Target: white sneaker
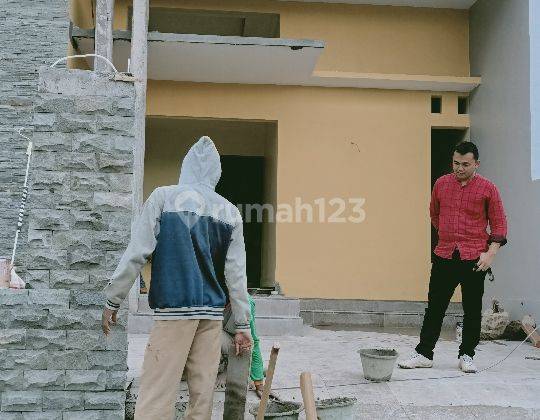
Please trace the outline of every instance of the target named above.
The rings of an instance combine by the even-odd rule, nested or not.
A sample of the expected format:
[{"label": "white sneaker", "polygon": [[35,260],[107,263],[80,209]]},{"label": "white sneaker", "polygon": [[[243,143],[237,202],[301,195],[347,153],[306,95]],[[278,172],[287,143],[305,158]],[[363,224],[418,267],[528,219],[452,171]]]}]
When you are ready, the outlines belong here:
[{"label": "white sneaker", "polygon": [[398,362],[399,367],[404,369],[425,368],[431,368],[433,365],[433,361],[420,354],[415,351],[410,358],[402,361]]},{"label": "white sneaker", "polygon": [[458,366],[463,372],[468,373],[476,373],[477,369],[473,361],[473,358],[468,355],[462,355],[460,358]]}]

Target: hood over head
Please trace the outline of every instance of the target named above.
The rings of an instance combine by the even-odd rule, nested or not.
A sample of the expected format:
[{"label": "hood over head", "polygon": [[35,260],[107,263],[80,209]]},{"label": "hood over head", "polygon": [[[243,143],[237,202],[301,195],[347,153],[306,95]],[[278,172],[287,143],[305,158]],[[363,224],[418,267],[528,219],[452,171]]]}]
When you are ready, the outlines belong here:
[{"label": "hood over head", "polygon": [[182,163],[180,173],[179,184],[204,184],[214,190],[221,176],[221,169],[220,156],[212,140],[207,136],[203,136],[192,146],[186,155]]}]

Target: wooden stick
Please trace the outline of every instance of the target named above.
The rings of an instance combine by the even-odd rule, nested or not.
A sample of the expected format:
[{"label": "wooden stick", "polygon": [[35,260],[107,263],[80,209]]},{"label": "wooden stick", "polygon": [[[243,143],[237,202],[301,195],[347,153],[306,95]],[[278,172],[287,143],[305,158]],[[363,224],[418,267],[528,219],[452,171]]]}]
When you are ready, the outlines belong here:
[{"label": "wooden stick", "polygon": [[259,406],[258,412],[255,420],[264,420],[264,418],[268,401],[270,395],[273,378],[276,365],[277,358],[279,351],[280,347],[279,343],[274,343],[270,356],[269,364],[268,368],[264,387],[263,392]]},{"label": "wooden stick", "polygon": [[523,318],[522,323],[522,328],[525,333],[529,336],[530,335],[529,339],[535,348],[540,348],[540,334],[538,334],[535,330],[536,321],[530,316],[528,315]]},{"label": "wooden stick", "polygon": [[315,401],[313,388],[311,374],[308,372],[303,372],[300,376],[300,385],[306,416],[306,420],[317,420],[317,417]]},{"label": "wooden stick", "polygon": [[[135,223],[139,214],[141,213],[144,200],[143,195],[145,149],[146,100],[147,89],[148,33],[149,7],[149,0],[132,0],[132,27],[130,71],[135,78],[134,86],[135,90],[134,119],[133,131],[134,135],[133,147],[132,204],[131,232],[134,233]],[[140,277],[137,275],[137,280],[129,295],[129,307],[132,312],[138,312],[139,298]]]}]

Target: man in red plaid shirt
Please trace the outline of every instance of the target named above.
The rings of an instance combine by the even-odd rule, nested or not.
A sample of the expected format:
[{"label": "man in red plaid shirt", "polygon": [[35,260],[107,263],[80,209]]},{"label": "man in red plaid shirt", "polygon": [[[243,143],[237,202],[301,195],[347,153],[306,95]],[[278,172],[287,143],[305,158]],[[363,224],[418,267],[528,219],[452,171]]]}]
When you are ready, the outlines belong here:
[{"label": "man in red plaid shirt", "polygon": [[462,142],[456,146],[453,156],[453,173],[440,177],[436,182],[433,189],[430,207],[431,222],[438,232],[439,241],[435,248],[429,286],[428,303],[420,335],[420,342],[410,358],[397,364],[402,368],[429,368],[433,366],[433,351],[439,337],[445,312],[456,287],[460,283],[462,294],[462,304],[464,312],[463,329],[463,338],[459,350],[459,367],[463,372],[472,373],[477,371],[473,359],[480,335],[482,310],[482,299],[484,291],[484,278],[500,247],[506,244],[507,224],[504,208],[498,189],[493,183],[476,173],[480,163],[477,146],[470,142]]}]

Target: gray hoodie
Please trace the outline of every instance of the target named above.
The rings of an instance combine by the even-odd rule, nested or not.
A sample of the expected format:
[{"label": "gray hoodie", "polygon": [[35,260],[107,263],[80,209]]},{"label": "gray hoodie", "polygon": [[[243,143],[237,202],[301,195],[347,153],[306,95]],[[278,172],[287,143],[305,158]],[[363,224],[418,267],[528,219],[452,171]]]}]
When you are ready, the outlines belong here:
[{"label": "gray hoodie", "polygon": [[149,303],[157,320],[189,319],[223,319],[223,307],[230,300],[236,331],[249,331],[250,309],[247,292],[246,259],[241,214],[235,206],[214,191],[221,175],[221,166],[218,152],[211,138],[204,136],[190,149],[183,161],[178,185],[161,187],[152,192],[134,226],[130,243],[105,290],[107,299],[106,306],[111,309],[118,309],[147,260],[152,256],[152,276],[149,294]]}]

